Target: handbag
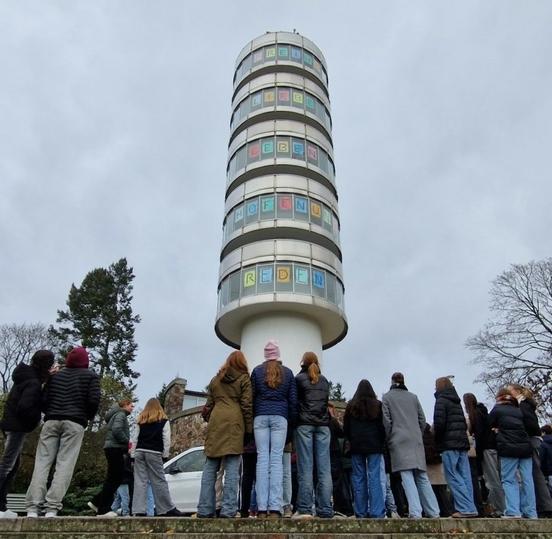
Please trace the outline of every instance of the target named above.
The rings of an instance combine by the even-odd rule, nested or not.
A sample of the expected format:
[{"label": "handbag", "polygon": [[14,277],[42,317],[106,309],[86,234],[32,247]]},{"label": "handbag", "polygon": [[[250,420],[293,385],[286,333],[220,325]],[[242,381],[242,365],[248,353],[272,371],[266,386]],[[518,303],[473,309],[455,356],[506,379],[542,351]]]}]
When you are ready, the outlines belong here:
[{"label": "handbag", "polygon": [[212,410],[214,406],[210,406],[206,404],[202,408],[201,412],[201,416],[204,421],[207,422],[209,421]]}]

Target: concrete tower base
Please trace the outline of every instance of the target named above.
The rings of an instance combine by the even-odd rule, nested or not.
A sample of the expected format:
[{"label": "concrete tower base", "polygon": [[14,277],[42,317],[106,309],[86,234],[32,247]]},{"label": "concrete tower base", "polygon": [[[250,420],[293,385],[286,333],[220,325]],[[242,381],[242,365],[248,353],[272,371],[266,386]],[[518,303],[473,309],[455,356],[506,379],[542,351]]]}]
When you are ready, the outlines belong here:
[{"label": "concrete tower base", "polygon": [[316,353],[322,365],[322,337],[320,327],[313,320],[298,314],[281,312],[256,316],[246,321],[243,328],[241,338],[241,349],[247,358],[250,369],[264,361],[264,347],[270,339],[275,339],[279,344],[282,362],[295,373],[299,372],[301,358],[305,352],[310,351]]}]

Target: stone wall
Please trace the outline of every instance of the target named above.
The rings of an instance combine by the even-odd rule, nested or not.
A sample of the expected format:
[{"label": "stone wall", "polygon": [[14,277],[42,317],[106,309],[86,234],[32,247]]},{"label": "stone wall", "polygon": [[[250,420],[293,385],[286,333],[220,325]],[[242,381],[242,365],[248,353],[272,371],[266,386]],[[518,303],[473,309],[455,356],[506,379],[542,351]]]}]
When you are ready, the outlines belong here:
[{"label": "stone wall", "polygon": [[201,413],[202,407],[196,407],[170,416],[171,430],[171,457],[189,448],[204,445],[207,427],[207,423],[202,420]]},{"label": "stone wall", "polygon": [[170,382],[165,391],[165,401],[164,405],[165,411],[169,417],[171,417],[181,412],[183,408],[184,397],[187,381],[182,378],[176,378]]}]

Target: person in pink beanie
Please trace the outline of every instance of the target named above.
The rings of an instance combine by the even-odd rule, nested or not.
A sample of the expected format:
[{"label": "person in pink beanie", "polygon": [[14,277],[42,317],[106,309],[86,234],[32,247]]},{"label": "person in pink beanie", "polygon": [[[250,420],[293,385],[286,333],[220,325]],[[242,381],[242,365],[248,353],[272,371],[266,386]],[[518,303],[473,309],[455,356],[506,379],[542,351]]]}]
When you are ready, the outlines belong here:
[{"label": "person in pink beanie", "polygon": [[297,412],[297,393],[296,384],[292,371],[280,363],[280,348],[275,340],[269,340],[264,349],[265,361],[254,369],[251,376],[253,396],[254,433],[257,450],[256,491],[259,518],[281,516],[283,508],[283,452],[289,423],[294,424]]}]

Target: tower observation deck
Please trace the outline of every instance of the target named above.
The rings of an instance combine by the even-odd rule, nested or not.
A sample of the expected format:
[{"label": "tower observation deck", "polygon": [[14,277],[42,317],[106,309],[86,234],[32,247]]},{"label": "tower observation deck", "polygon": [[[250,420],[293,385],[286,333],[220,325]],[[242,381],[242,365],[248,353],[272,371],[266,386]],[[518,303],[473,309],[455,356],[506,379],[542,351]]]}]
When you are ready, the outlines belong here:
[{"label": "tower observation deck", "polygon": [[218,306],[215,330],[220,339],[231,346],[242,349],[252,365],[262,361],[263,345],[272,337],[279,341],[283,361],[296,369],[304,351],[310,350],[318,354],[342,340],[347,332],[341,250],[339,238],[340,229],[333,149],[327,66],[320,49],[311,41],[296,33],[277,32],[264,34],[250,42],[239,54],[234,75],[221,255],[218,288]]}]

